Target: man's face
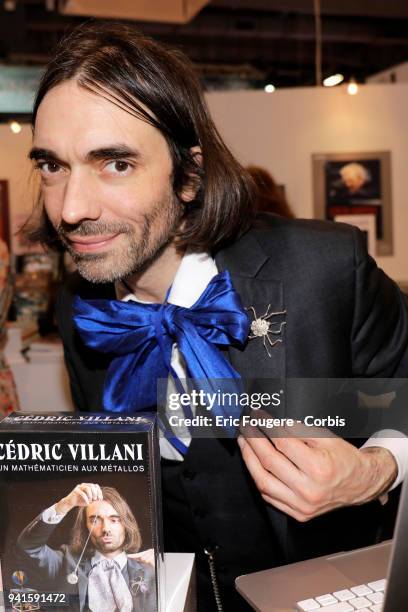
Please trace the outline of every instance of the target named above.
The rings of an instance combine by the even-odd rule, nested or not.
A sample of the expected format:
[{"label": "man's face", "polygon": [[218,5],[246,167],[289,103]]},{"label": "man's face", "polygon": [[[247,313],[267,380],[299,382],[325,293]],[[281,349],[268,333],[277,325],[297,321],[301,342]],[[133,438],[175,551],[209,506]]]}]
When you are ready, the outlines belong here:
[{"label": "man's face", "polygon": [[343,182],[350,192],[354,193],[360,189],[365,183],[366,179],[363,173],[356,170],[345,168],[347,169],[343,169],[342,178]]},{"label": "man's face", "polygon": [[42,192],[46,213],[77,265],[81,275],[93,282],[106,282],[123,278],[146,267],[169,242],[170,236],[179,225],[182,207],[172,191],[172,162],[168,146],[162,134],[152,126],[119,108],[109,101],[80,87],[75,81],[68,81],[49,90],[39,107],[35,125],[33,149],[30,156],[36,160],[41,176]]},{"label": "man's face", "polygon": [[87,527],[89,531],[93,530],[90,538],[97,551],[104,555],[121,552],[125,536],[125,529],[121,518],[111,504],[106,501],[94,501],[86,509]]}]

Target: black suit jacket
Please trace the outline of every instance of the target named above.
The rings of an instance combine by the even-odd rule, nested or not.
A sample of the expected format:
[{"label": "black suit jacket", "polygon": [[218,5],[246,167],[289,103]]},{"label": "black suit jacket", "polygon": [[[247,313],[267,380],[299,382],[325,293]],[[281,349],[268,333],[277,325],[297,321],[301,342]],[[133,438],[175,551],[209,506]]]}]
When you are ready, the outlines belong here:
[{"label": "black suit jacket", "polygon": [[[58,524],[48,524],[43,521],[40,515],[33,520],[21,533],[18,539],[18,544],[38,565],[42,571],[46,573],[50,580],[49,591],[70,594],[70,604],[76,602],[75,608],[82,612],[87,609],[86,603],[88,583],[88,576],[91,569],[91,557],[85,555],[78,567],[78,585],[70,585],[66,577],[73,572],[77,567],[79,556],[71,551],[70,547],[66,545],[57,550],[49,547],[47,543]],[[153,612],[157,611],[154,569],[149,565],[139,563],[136,559],[128,558],[127,563],[122,572],[131,593],[133,601],[133,612]],[[138,585],[142,579],[147,589],[142,593]]]},{"label": "black suit jacket", "polygon": [[[227,353],[233,365],[242,376],[250,378],[295,378],[406,377],[408,370],[408,319],[406,301],[395,284],[381,271],[367,254],[362,236],[358,230],[349,226],[315,221],[291,220],[263,215],[251,230],[229,247],[216,254],[218,270],[228,269],[244,306],[254,306],[258,314],[264,313],[269,303],[273,311],[287,310],[282,343],[275,345],[269,359],[260,340],[250,340],[243,350],[231,347]],[[167,550],[198,550],[210,547],[217,550],[218,566],[221,584],[230,585],[235,575],[278,564],[371,543],[376,539],[384,510],[375,502],[354,508],[346,508],[301,524],[264,503],[249,477],[235,442],[194,439],[183,465],[165,464],[163,474],[165,535]],[[65,350],[75,404],[79,410],[102,410],[103,382],[109,359],[85,348],[73,326],[71,316],[72,295],[76,293],[85,298],[114,297],[113,285],[92,285],[75,276],[65,287],[58,302],[57,316]],[[207,561],[203,554],[201,568],[204,576]]]}]

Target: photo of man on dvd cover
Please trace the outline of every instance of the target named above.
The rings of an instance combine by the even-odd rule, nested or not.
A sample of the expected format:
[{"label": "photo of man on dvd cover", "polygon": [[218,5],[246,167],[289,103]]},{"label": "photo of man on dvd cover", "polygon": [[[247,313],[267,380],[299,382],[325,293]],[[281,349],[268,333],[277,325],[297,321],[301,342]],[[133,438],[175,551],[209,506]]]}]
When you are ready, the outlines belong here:
[{"label": "photo of man on dvd cover", "polygon": [[[20,533],[17,540],[17,548],[30,563],[34,564],[47,584],[46,592],[56,595],[61,594],[62,599],[55,597],[54,606],[48,596],[38,597],[37,589],[23,588],[26,577],[23,571],[14,572],[13,583],[20,582],[20,592],[29,591],[35,594],[30,599],[40,604],[34,607],[21,607],[24,602],[18,595],[19,589],[11,589],[8,598],[13,610],[30,610],[47,608],[77,610],[81,612],[153,612],[157,610],[157,596],[155,584],[155,557],[153,548],[140,552],[142,544],[141,532],[138,522],[127,501],[116,488],[95,482],[78,484],[47,508],[43,509]],[[60,524],[62,526],[68,517],[73,525],[67,542],[57,547],[50,544]],[[32,586],[29,580],[27,586]]]}]

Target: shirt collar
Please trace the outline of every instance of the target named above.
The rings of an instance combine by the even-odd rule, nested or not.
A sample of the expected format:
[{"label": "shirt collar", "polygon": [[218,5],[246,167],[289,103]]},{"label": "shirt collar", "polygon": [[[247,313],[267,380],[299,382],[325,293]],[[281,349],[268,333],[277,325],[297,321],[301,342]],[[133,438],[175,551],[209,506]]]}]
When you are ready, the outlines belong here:
[{"label": "shirt collar", "polygon": [[91,566],[92,566],[99,562],[103,560],[111,560],[116,562],[119,566],[122,572],[127,563],[127,554],[123,551],[121,552],[116,556],[112,559],[107,559],[103,554],[96,550],[91,560]]},{"label": "shirt collar", "polygon": [[[178,306],[189,308],[195,303],[204,291],[211,280],[218,272],[216,264],[214,260],[209,254],[192,252],[187,251],[183,257],[172,284],[168,299],[169,302]],[[129,293],[125,286],[119,280],[115,285],[116,294],[118,299],[125,301],[133,300],[144,303],[138,299],[133,293]]]}]

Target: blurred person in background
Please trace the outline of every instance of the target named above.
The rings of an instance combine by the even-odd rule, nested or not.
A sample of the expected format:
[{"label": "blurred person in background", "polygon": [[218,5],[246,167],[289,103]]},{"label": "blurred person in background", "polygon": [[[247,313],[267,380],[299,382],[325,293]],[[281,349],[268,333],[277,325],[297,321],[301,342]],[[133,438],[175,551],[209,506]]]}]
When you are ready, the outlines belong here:
[{"label": "blurred person in background", "polygon": [[285,197],[283,186],[278,185],[272,176],[266,169],[255,165],[251,165],[246,168],[253,181],[255,186],[255,198],[257,211],[273,213],[286,218],[296,218],[290,207]]},{"label": "blurred person in background", "polygon": [[0,418],[18,409],[18,399],[13,375],[3,353],[6,340],[6,325],[7,316],[11,301],[13,289],[10,271],[8,250],[4,241],[0,240]]}]

